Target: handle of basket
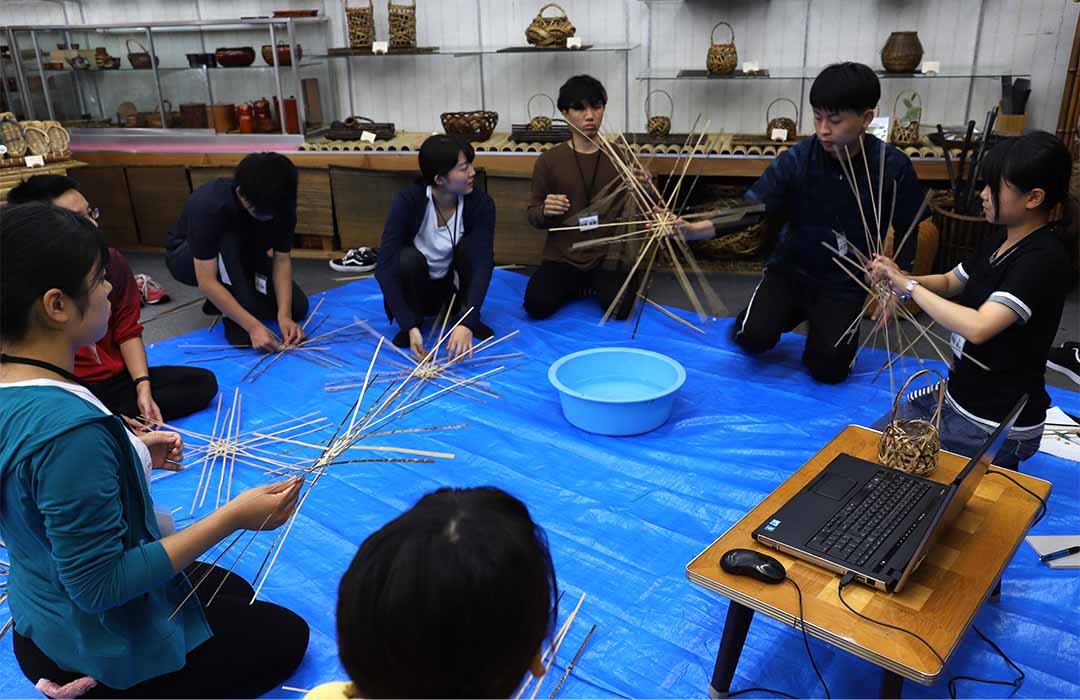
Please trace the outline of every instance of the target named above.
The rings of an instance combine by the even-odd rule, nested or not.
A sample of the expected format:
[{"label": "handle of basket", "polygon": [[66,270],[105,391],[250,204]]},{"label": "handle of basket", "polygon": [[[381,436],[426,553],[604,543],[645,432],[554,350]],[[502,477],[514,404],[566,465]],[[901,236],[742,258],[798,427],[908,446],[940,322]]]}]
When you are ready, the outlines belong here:
[{"label": "handle of basket", "polygon": [[733,27],[726,22],[722,21],[714,25],[710,34],[710,44],[716,45],[715,39],[714,37],[716,29],[722,26],[726,26],[729,30],[731,34],[731,39],[729,43],[734,44],[735,38]]},{"label": "handle of basket", "polygon": [[768,105],[766,115],[766,122],[770,121],[770,115],[772,107],[778,102],[787,102],[793,106],[795,113],[795,121],[798,122],[799,116],[799,110],[797,105],[792,99],[781,97],[774,100]]},{"label": "handle of basket", "polygon": [[534,99],[538,97],[544,97],[551,103],[552,109],[551,113],[553,116],[558,107],[555,102],[550,96],[545,93],[537,93],[530,97],[527,103],[527,113],[530,120],[534,117],[531,110],[531,105]]},{"label": "handle of basket", "polygon": [[660,89],[656,89],[647,94],[645,102],[646,114],[647,118],[651,118],[653,116],[651,112],[650,106],[651,95],[658,93],[662,94],[668,98],[671,107],[669,117],[673,117],[674,105],[672,96],[664,90]]},{"label": "handle of basket", "polygon": [[897,120],[898,105],[901,98],[906,95],[909,94],[917,99],[919,108],[922,109],[921,95],[917,92],[913,90],[906,90],[898,93],[896,98],[894,101],[893,118]]},{"label": "handle of basket", "polygon": [[412,5],[406,5],[402,3],[396,3],[391,0],[388,4],[388,8],[392,8],[396,6],[399,7],[409,7],[415,9],[416,5],[416,0],[412,0]]},{"label": "handle of basket", "polygon": [[130,45],[132,41],[137,44],[142,50],[141,53],[149,53],[145,47],[138,40],[130,38],[126,40],[126,47],[129,54],[137,52],[131,51]]},{"label": "handle of basket", "polygon": [[931,374],[937,375],[939,388],[939,399],[934,418],[935,425],[940,426],[940,421],[945,388],[944,383],[944,379],[938,371],[933,369],[925,369],[917,372],[909,377],[894,398],[892,409],[891,421],[895,420],[901,399],[903,398],[909,385],[916,379],[924,375]]},{"label": "handle of basket", "polygon": [[563,17],[568,17],[568,15],[564,8],[558,4],[553,2],[552,3],[548,3],[541,7],[538,13],[541,17],[545,11],[550,8],[554,8],[559,10],[562,14]]}]

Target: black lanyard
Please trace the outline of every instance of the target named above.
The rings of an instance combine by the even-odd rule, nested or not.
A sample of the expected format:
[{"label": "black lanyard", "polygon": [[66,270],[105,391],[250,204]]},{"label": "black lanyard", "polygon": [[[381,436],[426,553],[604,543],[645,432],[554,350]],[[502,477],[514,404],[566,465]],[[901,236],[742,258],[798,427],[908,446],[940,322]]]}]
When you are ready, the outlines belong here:
[{"label": "black lanyard", "polygon": [[448,228],[452,248],[456,248],[457,242],[457,237],[456,233],[458,216],[458,205],[455,204],[453,217],[448,221],[443,217],[436,199],[432,194],[432,202],[437,218],[437,223]]},{"label": "black lanyard", "polygon": [[[31,358],[9,355],[5,353],[0,353],[0,363],[18,364],[36,367],[42,369],[49,371],[82,387],[88,389],[87,385],[74,374],[51,363]],[[135,433],[125,420],[121,420],[124,427],[131,432]],[[109,410],[111,414],[119,418],[124,418],[113,411]]]},{"label": "black lanyard", "polygon": [[586,194],[586,204],[591,205],[595,188],[596,181],[599,168],[600,156],[598,151],[596,155],[596,160],[590,182],[586,182],[584,171],[581,165],[578,152],[571,143],[571,149],[574,155],[575,162],[581,178],[582,184]]}]

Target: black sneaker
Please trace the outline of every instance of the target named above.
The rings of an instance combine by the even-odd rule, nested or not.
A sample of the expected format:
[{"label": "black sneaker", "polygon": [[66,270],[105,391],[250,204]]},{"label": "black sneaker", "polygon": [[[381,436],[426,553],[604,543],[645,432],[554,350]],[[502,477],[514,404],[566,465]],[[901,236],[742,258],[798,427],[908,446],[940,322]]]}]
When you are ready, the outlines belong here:
[{"label": "black sneaker", "polygon": [[1051,349],[1048,356],[1047,367],[1068,376],[1075,383],[1080,384],[1080,343],[1074,342],[1066,342],[1060,347]]},{"label": "black sneaker", "polygon": [[329,261],[329,265],[332,270],[339,272],[369,272],[375,268],[377,259],[376,253],[373,249],[366,247],[348,250],[342,258],[334,258]]}]

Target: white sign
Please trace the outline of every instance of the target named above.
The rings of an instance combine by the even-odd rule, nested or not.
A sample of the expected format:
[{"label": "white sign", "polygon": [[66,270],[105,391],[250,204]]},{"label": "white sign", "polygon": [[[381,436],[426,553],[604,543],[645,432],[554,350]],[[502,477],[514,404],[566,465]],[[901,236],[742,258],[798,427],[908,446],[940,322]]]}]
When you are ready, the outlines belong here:
[{"label": "white sign", "polygon": [[936,61],[924,61],[921,69],[922,73],[927,74],[936,74],[940,73],[940,62]]},{"label": "white sign", "polygon": [[38,155],[26,155],[25,158],[25,165],[28,167],[34,167],[38,166],[42,167],[45,165],[45,161],[44,156]]},{"label": "white sign", "polygon": [[372,52],[375,54],[384,54],[388,53],[389,45],[389,41],[375,41],[372,45]]},{"label": "white sign", "polygon": [[744,61],[742,67],[743,73],[748,73],[755,72],[760,70],[758,62]]},{"label": "white sign", "polygon": [[773,128],[770,135],[771,140],[778,141],[786,141],[788,137],[788,130],[783,128]]},{"label": "white sign", "polygon": [[579,37],[568,37],[566,40],[566,47],[569,49],[581,49],[583,45],[583,40]]},{"label": "white sign", "polygon": [[579,230],[585,232],[599,228],[599,216],[595,214],[579,217]]},{"label": "white sign", "polygon": [[376,140],[376,134],[372,132],[366,130],[361,132],[360,141],[365,142],[374,143]]}]

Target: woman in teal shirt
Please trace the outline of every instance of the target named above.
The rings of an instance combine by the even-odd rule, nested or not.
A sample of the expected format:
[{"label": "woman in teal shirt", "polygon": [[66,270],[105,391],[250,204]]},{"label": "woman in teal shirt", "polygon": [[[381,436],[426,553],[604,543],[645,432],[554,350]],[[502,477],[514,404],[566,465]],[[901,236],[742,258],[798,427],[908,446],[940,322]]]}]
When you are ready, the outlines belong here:
[{"label": "woman in teal shirt", "polygon": [[[105,279],[106,250],[97,229],[81,216],[41,203],[0,208],[0,462],[0,533],[10,553],[9,604],[15,622],[13,650],[23,671],[45,694],[92,697],[255,697],[288,679],[305,655],[308,639],[307,623],[285,608],[262,602],[249,606],[251,587],[236,576],[226,581],[213,605],[204,611],[200,592],[181,606],[192,585],[183,571],[216,544],[238,530],[275,529],[293,512],[302,482],[296,479],[250,490],[181,532],[162,538],[154,515],[145,472],[146,451],[130,438],[124,424],[86,396],[72,373],[75,350],[102,337],[109,317],[109,284]],[[183,445],[174,433],[141,437],[156,468],[170,455],[177,457]],[[203,585],[214,591],[224,572],[217,568]]]}]

